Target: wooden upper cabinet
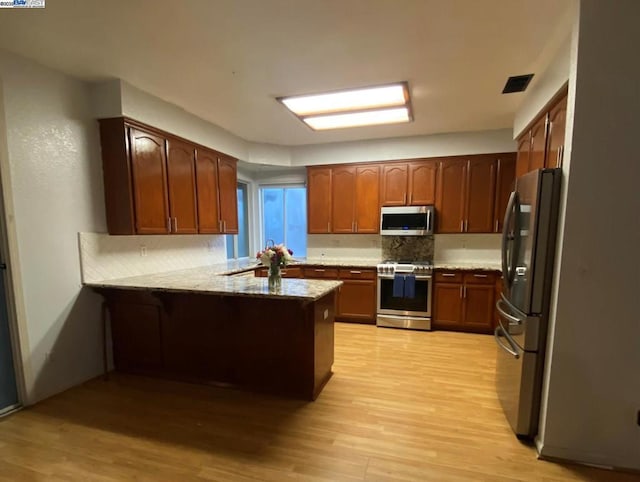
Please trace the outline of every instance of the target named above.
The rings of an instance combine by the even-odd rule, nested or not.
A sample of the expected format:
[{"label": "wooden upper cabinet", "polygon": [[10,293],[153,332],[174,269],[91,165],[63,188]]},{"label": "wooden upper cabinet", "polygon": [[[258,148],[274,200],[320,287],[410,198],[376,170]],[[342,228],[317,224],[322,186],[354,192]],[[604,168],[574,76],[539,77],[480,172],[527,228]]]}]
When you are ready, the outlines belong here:
[{"label": "wooden upper cabinet", "polygon": [[217,168],[218,158],[217,154],[212,151],[198,148],[196,155],[196,178],[198,207],[197,211],[198,215],[198,227],[200,233],[219,234],[222,229],[219,207],[218,188],[218,173]]},{"label": "wooden upper cabinet", "polygon": [[332,171],[332,190],[331,231],[334,233],[351,233],[355,232],[355,215],[356,183],[356,167],[334,167]]},{"label": "wooden upper cabinet", "polygon": [[226,226],[226,233],[237,233],[236,160],[149,126],[124,117],[99,119],[107,222],[109,234],[123,235],[142,234],[173,234],[218,233]]},{"label": "wooden upper cabinet", "polygon": [[307,229],[309,234],[331,233],[332,180],[332,169],[329,167],[307,167]]},{"label": "wooden upper cabinet", "polygon": [[218,182],[220,219],[222,223],[222,232],[228,234],[238,234],[237,193],[237,164],[235,159],[225,156],[219,155],[218,160]]},{"label": "wooden upper cabinet", "polygon": [[385,164],[382,169],[381,204],[384,206],[404,206],[407,202],[407,196],[408,176],[409,168],[408,164]]},{"label": "wooden upper cabinet", "polygon": [[167,171],[170,214],[172,225],[172,232],[180,234],[193,234],[198,232],[197,219],[197,207],[195,173],[195,147],[191,144],[170,138],[167,142]]},{"label": "wooden upper cabinet", "polygon": [[495,192],[495,179],[496,163],[495,159],[485,156],[471,158],[468,162],[467,173],[465,222],[464,231],[472,233],[487,233],[493,231]]},{"label": "wooden upper cabinet", "polygon": [[562,167],[566,124],[567,98],[565,95],[550,111],[549,116],[549,125],[548,132],[547,149],[545,157],[545,167],[550,168]]},{"label": "wooden upper cabinet", "polygon": [[519,177],[529,172],[529,163],[531,144],[531,131],[527,130],[518,140],[517,156],[516,165],[516,177]]},{"label": "wooden upper cabinet", "polygon": [[431,205],[435,204],[436,179],[438,161],[421,161],[408,164],[408,205],[420,206],[425,205]]},{"label": "wooden upper cabinet", "polygon": [[438,169],[437,184],[437,194],[435,206],[436,208],[436,217],[437,233],[455,233],[464,232],[465,208],[465,192],[467,169],[467,161],[462,159],[450,159],[452,160],[441,161]]},{"label": "wooden upper cabinet", "polygon": [[502,232],[506,208],[510,195],[514,188],[516,168],[516,154],[509,153],[501,155],[497,161],[494,220],[494,232]]},{"label": "wooden upper cabinet", "polygon": [[170,232],[170,219],[167,191],[166,160],[164,138],[136,128],[130,128],[131,163],[136,225],[136,233],[141,234],[162,234]]},{"label": "wooden upper cabinet", "polygon": [[360,233],[378,233],[380,221],[379,198],[380,167],[376,165],[370,166],[361,166],[356,168],[355,228],[355,232]]},{"label": "wooden upper cabinet", "polygon": [[548,121],[547,116],[543,116],[531,129],[531,144],[529,162],[529,171],[540,169],[545,167],[546,140],[547,126]]}]

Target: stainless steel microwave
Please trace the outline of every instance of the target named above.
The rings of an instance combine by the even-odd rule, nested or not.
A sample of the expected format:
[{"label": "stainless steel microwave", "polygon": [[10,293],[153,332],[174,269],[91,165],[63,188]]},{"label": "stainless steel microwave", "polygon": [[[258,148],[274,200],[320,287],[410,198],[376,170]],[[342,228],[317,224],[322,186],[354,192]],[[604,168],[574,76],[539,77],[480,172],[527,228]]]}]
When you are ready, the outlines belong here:
[{"label": "stainless steel microwave", "polygon": [[404,206],[400,207],[381,207],[380,235],[393,235],[416,236],[429,235],[433,234],[434,218],[434,206]]}]

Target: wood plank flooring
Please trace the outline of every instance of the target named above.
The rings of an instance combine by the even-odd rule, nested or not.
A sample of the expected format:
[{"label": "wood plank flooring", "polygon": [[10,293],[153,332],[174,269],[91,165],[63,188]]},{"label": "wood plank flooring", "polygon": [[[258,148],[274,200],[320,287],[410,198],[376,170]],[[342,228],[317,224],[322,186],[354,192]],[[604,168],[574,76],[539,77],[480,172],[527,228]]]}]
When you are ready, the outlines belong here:
[{"label": "wood plank flooring", "polygon": [[592,468],[537,461],[534,448],[520,443],[508,428],[494,390],[495,346],[491,336],[441,332],[416,332],[337,323],[334,375],[316,402],[303,402],[237,391],[116,374],[107,382],[97,379],[0,420],[0,480],[95,481],[137,480],[150,481],[218,480],[223,481],[282,481],[293,480],[326,481],[477,481],[640,481],[634,474],[614,473]]}]

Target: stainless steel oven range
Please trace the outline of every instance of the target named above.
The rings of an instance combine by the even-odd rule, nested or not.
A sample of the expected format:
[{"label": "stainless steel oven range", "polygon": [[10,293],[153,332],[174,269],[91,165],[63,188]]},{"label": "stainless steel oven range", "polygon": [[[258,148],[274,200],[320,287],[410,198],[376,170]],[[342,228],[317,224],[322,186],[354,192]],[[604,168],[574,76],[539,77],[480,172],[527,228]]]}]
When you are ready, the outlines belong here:
[{"label": "stainless steel oven range", "polygon": [[[431,330],[432,283],[432,263],[423,262],[386,261],[377,266],[378,283],[377,288],[377,326],[422,330]],[[406,291],[402,288],[406,286]]]}]

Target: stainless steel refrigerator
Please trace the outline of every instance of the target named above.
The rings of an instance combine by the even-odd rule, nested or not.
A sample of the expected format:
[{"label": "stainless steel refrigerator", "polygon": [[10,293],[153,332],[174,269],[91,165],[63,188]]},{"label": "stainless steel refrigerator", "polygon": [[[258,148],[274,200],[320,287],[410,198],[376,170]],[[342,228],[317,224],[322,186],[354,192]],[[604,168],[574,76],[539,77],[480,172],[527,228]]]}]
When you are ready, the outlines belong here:
[{"label": "stainless steel refrigerator", "polygon": [[503,292],[497,303],[499,322],[495,330],[495,339],[498,346],[496,381],[497,392],[506,416],[517,436],[523,438],[532,438],[537,434],[543,375],[556,238],[558,212],[560,199],[561,169],[541,169],[524,175],[517,179],[506,210],[502,242]]}]

